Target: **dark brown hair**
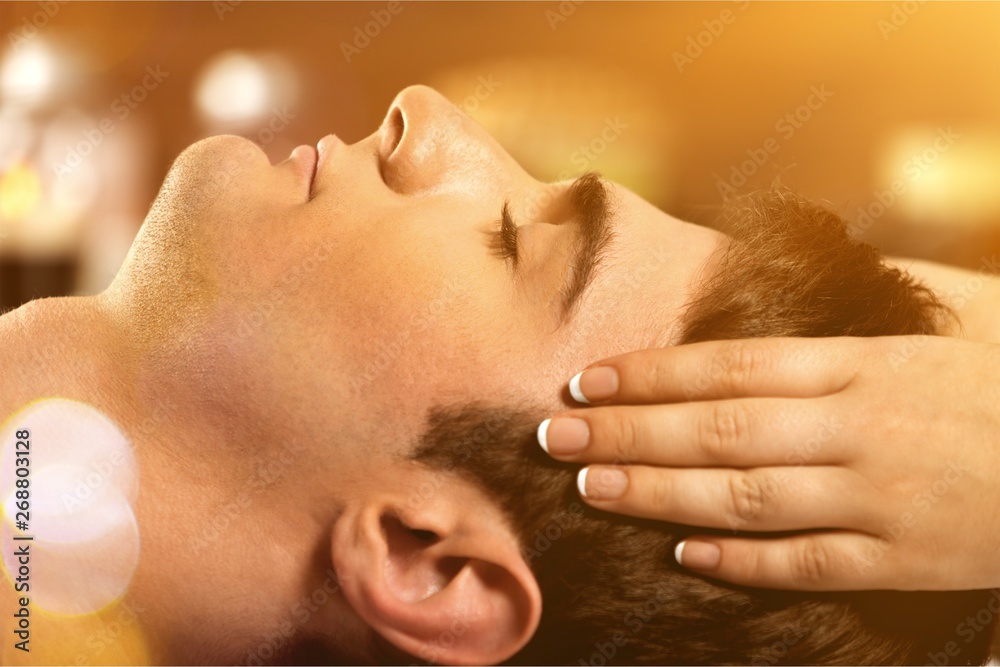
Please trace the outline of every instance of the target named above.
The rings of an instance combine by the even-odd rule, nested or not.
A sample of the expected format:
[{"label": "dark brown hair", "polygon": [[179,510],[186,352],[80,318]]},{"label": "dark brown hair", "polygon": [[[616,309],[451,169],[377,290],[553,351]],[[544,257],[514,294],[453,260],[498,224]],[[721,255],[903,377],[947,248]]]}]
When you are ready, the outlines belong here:
[{"label": "dark brown hair", "polygon": [[[531,642],[510,662],[544,664],[927,664],[982,664],[987,660],[992,626],[980,632],[959,634],[959,624],[986,607],[991,595],[985,591],[810,593],[743,588],[699,577],[675,565],[671,551],[691,528],[603,513],[584,505],[578,498],[574,479],[578,466],[558,463],[543,454],[535,441],[535,427],[546,415],[525,407],[468,405],[434,410],[414,458],[437,468],[451,470],[475,481],[503,507],[521,541],[523,552],[541,586],[544,607],[540,627]],[[850,238],[840,217],[788,193],[777,191],[740,201],[727,213],[731,238],[717,272],[686,311],[682,342],[742,337],[934,334],[948,314],[931,292],[905,274],[883,265],[876,250]]]}]

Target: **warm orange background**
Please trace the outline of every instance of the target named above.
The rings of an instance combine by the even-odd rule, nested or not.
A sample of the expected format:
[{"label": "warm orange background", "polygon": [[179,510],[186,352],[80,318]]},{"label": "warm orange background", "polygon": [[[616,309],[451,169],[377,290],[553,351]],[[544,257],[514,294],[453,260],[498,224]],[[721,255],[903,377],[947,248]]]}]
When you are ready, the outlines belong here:
[{"label": "warm orange background", "polygon": [[[407,3],[348,63],[342,48],[388,3],[45,3],[0,3],[0,26],[9,60],[15,34],[47,7],[59,7],[32,36],[75,53],[76,71],[48,108],[34,114],[41,125],[71,107],[100,120],[115,98],[141,81],[148,66],[158,66],[170,75],[114,131],[135,138],[136,154],[119,159],[121,172],[102,173],[93,203],[80,216],[76,257],[65,280],[46,283],[45,273],[60,257],[38,257],[3,239],[4,226],[35,224],[24,211],[39,202],[10,204],[21,221],[0,217],[0,301],[4,307],[46,291],[94,292],[113,273],[127,246],[119,238],[101,250],[102,236],[136,230],[172,158],[189,143],[218,130],[200,118],[195,102],[195,83],[208,62],[226,50],[279,55],[293,70],[299,91],[288,106],[295,118],[265,148],[273,160],[283,159],[291,148],[333,131],[350,143],[375,130],[396,91],[413,82],[434,85],[482,122],[532,173],[550,180],[585,165],[621,181],[671,213],[710,224],[720,202],[719,177],[726,178],[771,138],[777,147],[744,187],[766,185],[776,178],[813,198],[825,200],[852,222],[898,179],[905,189],[865,231],[864,238],[896,253],[939,259],[975,268],[1000,248],[1000,4],[948,2],[842,3],[615,3],[590,1],[578,3]],[[627,126],[584,165],[577,149],[599,138],[609,118]],[[949,128],[956,139],[916,172],[909,158],[933,146],[936,134]],[[0,197],[23,189],[24,173],[10,175],[11,160],[0,164]],[[59,195],[46,186],[52,163],[31,163],[40,174],[39,203]],[[784,116],[797,110],[809,116],[791,135],[777,129]],[[813,89],[833,93],[817,109],[802,111]],[[500,84],[480,100],[473,99],[483,78]],[[678,53],[698,56],[678,67]],[[104,231],[113,216],[119,231]]]}]

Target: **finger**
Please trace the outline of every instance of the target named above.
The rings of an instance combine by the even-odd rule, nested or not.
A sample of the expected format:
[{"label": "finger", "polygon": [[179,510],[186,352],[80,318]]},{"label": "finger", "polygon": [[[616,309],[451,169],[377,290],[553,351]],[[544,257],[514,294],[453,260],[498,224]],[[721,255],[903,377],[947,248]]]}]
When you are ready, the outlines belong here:
[{"label": "finger", "polygon": [[739,531],[778,531],[835,528],[847,528],[869,532],[875,519],[869,509],[873,504],[865,492],[867,488],[855,472],[837,467],[756,468],[747,470],[723,469],[670,469],[641,466],[615,466],[595,465],[582,469],[577,481],[583,500],[596,508],[643,518],[663,520],[681,524]]},{"label": "finger", "polygon": [[539,426],[539,442],[548,453],[559,460],[627,465],[637,463],[648,465],[754,467],[762,466],[846,464],[851,458],[848,445],[836,437],[843,430],[843,420],[837,416],[838,406],[831,397],[816,399],[743,399],[645,406],[603,406],[561,413]]},{"label": "finger", "polygon": [[876,344],[867,339],[841,337],[828,339],[776,338],[703,342],[667,348],[635,351],[598,362],[570,380],[570,392],[579,403],[607,402],[642,404],[758,396],[804,397],[825,395],[841,390],[851,381],[862,362],[862,346]]},{"label": "finger", "polygon": [[850,531],[830,531],[777,538],[754,538],[699,536],[688,538],[678,544],[674,554],[679,563],[692,571],[737,584],[764,588],[824,591],[889,589],[900,587],[900,582],[913,578],[907,572],[913,560],[894,556],[896,544],[887,539]]}]

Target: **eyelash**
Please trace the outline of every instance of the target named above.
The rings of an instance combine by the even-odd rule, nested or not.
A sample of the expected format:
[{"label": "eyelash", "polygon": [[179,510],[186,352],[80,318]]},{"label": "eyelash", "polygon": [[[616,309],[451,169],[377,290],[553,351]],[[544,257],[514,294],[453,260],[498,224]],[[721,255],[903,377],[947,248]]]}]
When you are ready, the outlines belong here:
[{"label": "eyelash", "polygon": [[518,244],[517,226],[513,220],[509,210],[509,201],[505,201],[501,211],[501,218],[499,222],[497,231],[494,233],[498,251],[505,260],[510,259],[516,267],[518,256],[517,248]]}]

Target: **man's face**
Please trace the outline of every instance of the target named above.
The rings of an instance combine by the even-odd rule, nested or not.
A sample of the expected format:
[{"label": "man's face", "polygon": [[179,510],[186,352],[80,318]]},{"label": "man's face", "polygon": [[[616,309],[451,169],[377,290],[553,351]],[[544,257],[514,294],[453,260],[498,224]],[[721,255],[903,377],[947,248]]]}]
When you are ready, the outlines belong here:
[{"label": "man's face", "polygon": [[[331,428],[369,443],[374,434],[416,434],[428,406],[485,397],[559,408],[566,378],[598,358],[636,348],[670,343],[678,330],[678,317],[721,235],[668,216],[623,187],[607,182],[611,241],[583,291],[567,311],[565,301],[588,260],[578,256],[584,224],[570,197],[571,181],[550,184],[533,179],[484,130],[434,90],[414,85],[398,94],[379,130],[351,146],[332,135],[322,138],[316,168],[314,149],[300,146],[285,162],[272,166],[259,148],[239,137],[213,137],[190,146],[174,163],[116,285],[124,286],[130,306],[167,346],[170,363],[192,362],[204,369],[204,381],[221,393],[236,392],[276,422],[315,425],[317,434]],[[504,256],[496,236],[505,200],[517,229],[517,260]]]},{"label": "man's face", "polygon": [[[170,629],[179,661],[207,659],[180,648],[206,632],[199,617],[227,618],[226,642],[211,651],[212,660],[231,661],[287,615],[305,586],[319,586],[329,565],[331,525],[343,535],[370,534],[350,527],[359,507],[387,489],[396,494],[415,482],[410,466],[396,464],[422,433],[430,407],[478,401],[553,410],[566,406],[565,381],[588,363],[619,352],[676,341],[680,316],[722,235],[669,217],[623,187],[607,182],[607,225],[613,235],[594,270],[581,248],[600,248],[600,181],[545,183],[532,178],[480,127],[429,87],[413,86],[398,94],[377,132],[350,146],[331,134],[320,141],[318,161],[311,147],[274,166],[253,143],[237,137],[216,137],[195,143],[175,160],[119,275],[102,297],[127,338],[122,389],[133,394],[145,436],[160,447],[140,447],[142,558],[132,586],[138,599],[155,601],[147,622]],[[477,526],[501,525],[485,521],[487,500],[470,486],[443,494],[463,508],[477,507]],[[516,262],[496,239],[505,202],[517,229]],[[200,553],[188,548],[203,538],[205,516],[225,527]],[[339,602],[324,612],[338,628],[352,616]],[[333,557],[351,552],[334,546]]]}]

